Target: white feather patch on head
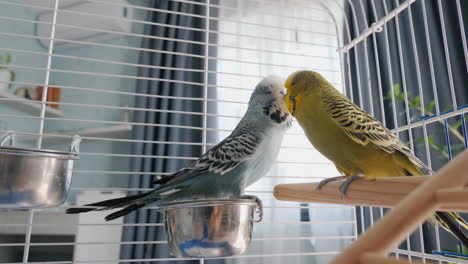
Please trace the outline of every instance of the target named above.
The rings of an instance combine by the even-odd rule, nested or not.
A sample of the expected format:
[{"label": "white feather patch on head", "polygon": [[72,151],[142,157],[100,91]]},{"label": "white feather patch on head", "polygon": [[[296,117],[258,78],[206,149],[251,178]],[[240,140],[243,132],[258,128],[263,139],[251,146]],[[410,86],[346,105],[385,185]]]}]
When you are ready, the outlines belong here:
[{"label": "white feather patch on head", "polygon": [[283,90],[284,88],[284,80],[280,77],[277,75],[270,75],[266,77],[259,83],[259,86],[272,86],[274,90],[279,91]]}]

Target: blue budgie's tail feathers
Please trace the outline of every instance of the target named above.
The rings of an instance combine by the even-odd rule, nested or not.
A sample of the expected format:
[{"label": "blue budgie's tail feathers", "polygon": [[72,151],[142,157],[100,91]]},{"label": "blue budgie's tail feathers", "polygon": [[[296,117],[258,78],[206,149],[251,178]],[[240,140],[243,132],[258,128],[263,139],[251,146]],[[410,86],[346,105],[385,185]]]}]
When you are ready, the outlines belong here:
[{"label": "blue budgie's tail feathers", "polygon": [[142,201],[133,203],[114,213],[107,215],[105,218],[106,221],[110,221],[120,217],[128,214],[133,211],[143,207],[150,203],[151,203],[160,199],[160,197],[154,197]]},{"label": "blue budgie's tail feathers", "polygon": [[93,211],[102,210],[106,210],[121,207],[120,205],[125,205],[132,202],[133,201],[144,197],[149,194],[148,193],[144,193],[142,194],[132,195],[130,196],[112,199],[106,200],[100,202],[84,205],[88,208],[70,208],[66,210],[67,215],[68,214],[76,214]]},{"label": "blue budgie's tail feathers", "polygon": [[125,215],[135,210],[145,206],[150,203],[154,202],[164,197],[160,195],[154,195],[153,192],[148,192],[146,193],[138,194],[120,198],[111,199],[95,203],[84,205],[89,208],[70,208],[66,210],[66,214],[76,214],[93,211],[98,211],[109,210],[117,208],[124,207],[123,209],[109,215],[105,219],[109,221]]}]

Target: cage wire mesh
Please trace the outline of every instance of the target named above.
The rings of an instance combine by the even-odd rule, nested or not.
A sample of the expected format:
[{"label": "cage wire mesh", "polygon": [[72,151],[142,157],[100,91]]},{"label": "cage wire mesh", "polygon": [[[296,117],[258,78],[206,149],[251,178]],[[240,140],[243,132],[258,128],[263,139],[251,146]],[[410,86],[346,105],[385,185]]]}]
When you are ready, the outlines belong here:
[{"label": "cage wire mesh", "polygon": [[[278,201],[273,198],[272,189],[275,184],[315,181],[339,174],[333,164],[314,150],[297,124],[286,134],[278,159],[266,177],[248,188],[248,192],[259,196],[265,204],[265,221],[256,224],[250,249],[243,256],[214,260],[184,260],[170,257],[160,216],[152,206],[118,220],[104,222],[102,213],[67,215],[63,212],[68,207],[151,189],[151,180],[180,169],[228,135],[245,111],[251,91],[262,77],[274,74],[284,77],[301,68],[320,72],[336,87],[393,131],[412,148],[416,155],[436,170],[468,145],[465,117],[468,91],[464,86],[468,81],[468,55],[465,29],[468,5],[462,0],[314,0],[275,1],[211,0],[202,1],[98,0],[43,0],[31,2],[16,1],[0,1],[0,131],[17,131],[19,146],[64,150],[73,134],[82,135],[81,158],[75,165],[71,189],[67,201],[57,208],[0,211],[0,263],[159,263],[163,262],[248,263],[326,263],[351,243],[363,231],[384,215],[386,209],[318,204],[302,204]],[[432,254],[433,250],[458,250],[456,241],[442,229],[424,223],[401,245],[395,245],[394,254],[400,257],[443,263],[464,263],[466,261]],[[60,100],[48,95],[60,93]]]}]

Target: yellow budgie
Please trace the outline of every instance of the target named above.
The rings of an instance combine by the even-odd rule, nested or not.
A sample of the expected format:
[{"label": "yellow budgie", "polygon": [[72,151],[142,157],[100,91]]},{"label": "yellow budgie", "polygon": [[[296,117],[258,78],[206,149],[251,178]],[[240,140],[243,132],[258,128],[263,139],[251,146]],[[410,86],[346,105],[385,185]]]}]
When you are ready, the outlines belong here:
[{"label": "yellow budgie", "polygon": [[[343,196],[347,187],[354,180],[363,178],[368,179],[374,179],[384,177],[423,175],[421,168],[430,169],[416,157],[412,154],[411,150],[380,122],[368,114],[333,87],[325,78],[318,73],[311,71],[298,71],[289,76],[285,83],[287,93],[285,99],[288,109],[297,120],[309,140],[315,148],[334,163],[337,168],[344,176],[330,178],[322,181],[318,186],[317,191],[327,182],[346,179],[340,188]],[[464,245],[468,247],[468,238],[458,226],[459,224],[468,230],[468,224],[455,213],[447,212],[437,212],[435,216],[442,226],[462,241]]]}]

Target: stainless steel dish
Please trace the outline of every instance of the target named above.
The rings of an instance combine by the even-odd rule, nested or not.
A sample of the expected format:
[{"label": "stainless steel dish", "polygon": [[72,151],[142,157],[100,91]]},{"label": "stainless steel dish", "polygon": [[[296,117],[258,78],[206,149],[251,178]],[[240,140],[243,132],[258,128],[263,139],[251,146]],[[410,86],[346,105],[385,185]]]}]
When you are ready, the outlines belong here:
[{"label": "stainless steel dish", "polygon": [[63,152],[51,150],[22,148],[9,146],[4,146],[9,139],[13,146],[14,137],[14,133],[10,132],[0,139],[0,208],[27,208],[50,207],[56,206],[64,202],[68,193],[71,181],[73,164],[74,160],[78,159],[80,136],[74,136],[69,152]]},{"label": "stainless steel dish", "polygon": [[162,205],[160,209],[165,212],[165,225],[168,239],[168,243],[172,254],[177,257],[206,258],[224,257],[242,254],[246,250],[250,243],[252,235],[254,218],[254,212],[257,205],[256,201],[245,199],[225,199],[221,200],[199,200],[181,201]]}]

